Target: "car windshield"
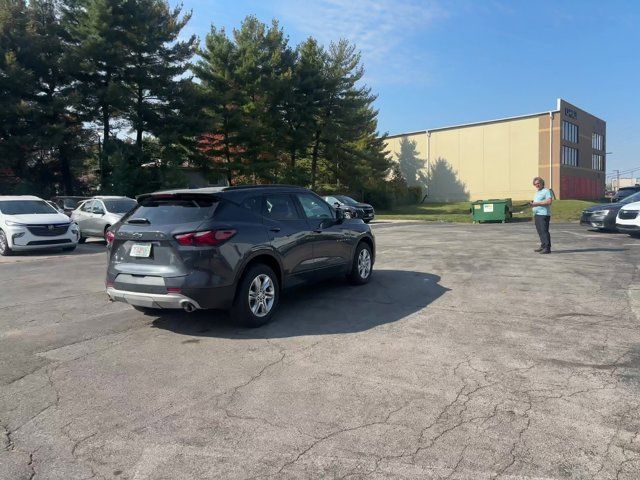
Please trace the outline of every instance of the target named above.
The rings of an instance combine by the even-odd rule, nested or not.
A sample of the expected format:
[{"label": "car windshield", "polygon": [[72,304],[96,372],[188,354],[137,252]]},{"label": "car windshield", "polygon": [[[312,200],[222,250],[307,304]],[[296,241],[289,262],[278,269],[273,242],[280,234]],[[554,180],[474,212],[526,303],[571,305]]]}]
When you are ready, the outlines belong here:
[{"label": "car windshield", "polygon": [[68,209],[74,209],[78,206],[80,202],[85,201],[82,199],[63,199],[62,202],[63,208]]},{"label": "car windshield", "polygon": [[136,201],[132,199],[114,199],[110,200],[102,200],[108,212],[113,213],[124,214],[128,212],[137,205]]},{"label": "car windshield", "polygon": [[336,196],[336,198],[342,203],[344,203],[348,205],[356,205],[360,202],[358,202],[350,197],[342,195]]},{"label": "car windshield", "polygon": [[15,200],[11,201],[0,201],[0,213],[7,215],[38,214],[51,214],[58,213],[56,210],[44,201],[40,200]]},{"label": "car windshield", "polygon": [[619,202],[625,204],[626,204],[640,201],[640,192],[638,192],[634,194],[626,197]]}]

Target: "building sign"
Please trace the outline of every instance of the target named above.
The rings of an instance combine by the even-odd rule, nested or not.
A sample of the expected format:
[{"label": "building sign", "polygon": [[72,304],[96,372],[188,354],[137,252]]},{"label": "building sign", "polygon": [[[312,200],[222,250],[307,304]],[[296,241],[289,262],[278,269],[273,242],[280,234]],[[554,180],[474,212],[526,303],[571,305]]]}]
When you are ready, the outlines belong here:
[{"label": "building sign", "polygon": [[565,116],[566,116],[573,119],[577,119],[577,112],[571,108],[565,107]]}]

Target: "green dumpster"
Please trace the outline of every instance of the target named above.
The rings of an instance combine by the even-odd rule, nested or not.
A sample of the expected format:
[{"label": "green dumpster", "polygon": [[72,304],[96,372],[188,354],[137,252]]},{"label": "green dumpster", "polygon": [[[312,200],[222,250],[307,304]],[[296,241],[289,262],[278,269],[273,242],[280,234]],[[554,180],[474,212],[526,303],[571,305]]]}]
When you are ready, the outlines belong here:
[{"label": "green dumpster", "polygon": [[498,221],[504,223],[510,220],[512,216],[512,201],[511,197],[506,199],[500,199],[478,200],[472,203],[471,208],[471,212],[474,223],[490,221]]}]

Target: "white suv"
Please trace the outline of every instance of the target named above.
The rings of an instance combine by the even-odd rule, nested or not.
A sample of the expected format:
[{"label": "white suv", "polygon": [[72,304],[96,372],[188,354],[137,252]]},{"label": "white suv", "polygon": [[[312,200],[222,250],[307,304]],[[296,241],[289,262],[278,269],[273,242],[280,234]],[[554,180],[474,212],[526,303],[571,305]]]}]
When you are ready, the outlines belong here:
[{"label": "white suv", "polygon": [[633,202],[625,205],[619,210],[616,219],[616,227],[618,231],[636,236],[640,235],[640,202]]},{"label": "white suv", "polygon": [[0,255],[5,256],[10,255],[15,251],[57,248],[70,251],[76,248],[79,238],[79,230],[77,224],[69,219],[66,215],[57,211],[42,199],[34,196],[0,196]]}]

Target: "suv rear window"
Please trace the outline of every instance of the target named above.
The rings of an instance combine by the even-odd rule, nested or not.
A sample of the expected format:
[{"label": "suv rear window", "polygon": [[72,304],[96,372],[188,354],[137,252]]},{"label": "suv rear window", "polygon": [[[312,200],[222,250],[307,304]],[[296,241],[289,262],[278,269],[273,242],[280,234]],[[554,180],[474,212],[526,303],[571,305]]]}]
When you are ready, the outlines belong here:
[{"label": "suv rear window", "polygon": [[143,201],[133,213],[125,220],[129,222],[134,219],[146,219],[151,225],[164,225],[198,222],[212,217],[214,211],[218,203],[218,199],[208,198],[189,198],[155,199],[151,198]]}]

